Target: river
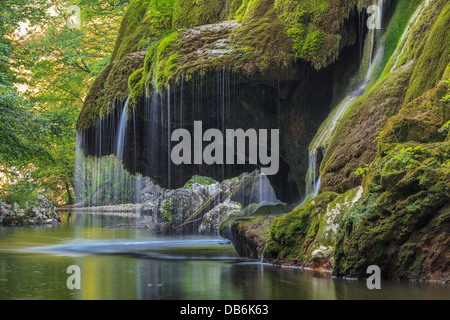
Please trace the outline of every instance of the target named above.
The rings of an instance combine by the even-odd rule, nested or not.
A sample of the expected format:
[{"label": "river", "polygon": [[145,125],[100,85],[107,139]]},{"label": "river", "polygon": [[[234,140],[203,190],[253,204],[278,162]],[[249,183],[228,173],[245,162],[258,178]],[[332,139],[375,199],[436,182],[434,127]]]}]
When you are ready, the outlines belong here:
[{"label": "river", "polygon": [[[450,299],[450,286],[430,283],[382,281],[380,290],[368,290],[365,280],[346,280],[298,269],[277,267],[238,257],[232,245],[225,239],[218,237],[181,236],[173,237],[153,236],[150,230],[104,229],[115,225],[134,223],[134,218],[128,218],[78,213],[61,213],[62,224],[53,226],[0,227],[0,299],[75,299],[118,300],[123,299],[212,300],[289,300],[300,299],[304,300],[319,299],[333,300],[338,299]],[[79,267],[81,288],[69,290],[66,283],[69,276],[66,269],[73,264]]]}]

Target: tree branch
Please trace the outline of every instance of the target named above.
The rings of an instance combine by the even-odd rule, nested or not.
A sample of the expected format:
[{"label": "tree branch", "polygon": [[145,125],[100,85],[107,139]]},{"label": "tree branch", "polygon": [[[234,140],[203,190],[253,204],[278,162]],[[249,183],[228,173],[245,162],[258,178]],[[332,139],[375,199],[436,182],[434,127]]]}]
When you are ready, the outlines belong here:
[{"label": "tree branch", "polygon": [[52,85],[57,88],[75,97],[75,98],[83,103],[84,103],[84,100],[74,93],[69,90],[66,89],[62,87],[57,85],[51,81],[49,81],[51,85]]},{"label": "tree branch", "polygon": [[[74,66],[87,73],[90,74],[91,72],[87,67],[85,68],[81,66],[76,62],[72,62],[74,63],[70,63],[70,65]],[[86,66],[84,63],[84,62],[83,60],[83,64]]]}]

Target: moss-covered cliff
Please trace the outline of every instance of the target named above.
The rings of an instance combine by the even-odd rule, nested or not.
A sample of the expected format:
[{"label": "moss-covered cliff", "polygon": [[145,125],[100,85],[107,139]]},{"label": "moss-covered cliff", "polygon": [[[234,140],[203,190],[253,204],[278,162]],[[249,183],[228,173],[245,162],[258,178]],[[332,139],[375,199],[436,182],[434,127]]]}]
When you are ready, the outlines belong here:
[{"label": "moss-covered cliff", "polygon": [[[448,122],[450,118],[450,105],[448,99],[443,99],[449,93],[450,41],[447,31],[450,27],[450,2],[435,0],[423,2],[411,19],[395,14],[391,25],[397,26],[400,18],[405,21],[403,38],[397,33],[398,45],[387,62],[379,79],[368,92],[355,101],[341,120],[328,147],[321,166],[321,194],[306,205],[284,217],[274,220],[265,256],[275,261],[288,261],[303,265],[314,262],[313,248],[320,228],[324,223],[320,221],[325,209],[336,194],[329,192],[351,192],[355,186],[362,184],[364,193],[360,200],[341,212],[339,225],[328,256],[334,275],[365,277],[368,265],[380,265],[384,277],[402,279],[450,281],[449,222],[450,152]],[[392,41],[392,33],[389,29],[384,41]]]},{"label": "moss-covered cliff", "polygon": [[[278,75],[281,69],[291,67],[296,60],[306,61],[317,69],[322,69],[335,61],[342,49],[355,43],[357,35],[354,25],[345,24],[351,14],[356,15],[356,9],[368,4],[372,1],[353,0],[290,1],[262,0],[169,0],[159,2],[151,0],[133,0],[130,5],[123,19],[110,64],[99,77],[87,97],[77,123],[77,130],[85,129],[97,123],[100,116],[111,112],[111,101],[118,100],[124,101],[131,92],[132,97],[131,101],[135,106],[145,94],[149,97],[153,86],[160,90],[183,78],[189,79],[192,74],[204,74],[209,71],[226,69],[246,75],[274,76],[269,71],[277,70]],[[136,52],[146,51],[146,60],[127,62]],[[114,93],[105,94],[105,90]],[[121,71],[126,65],[126,72]],[[128,82],[130,88],[124,87]]]},{"label": "moss-covered cliff", "polygon": [[[397,37],[400,44],[387,63],[378,82],[364,95],[357,100],[341,120],[334,136],[331,140],[321,166],[321,190],[343,192],[359,184],[362,177],[356,173],[358,169],[363,169],[375,159],[376,155],[378,133],[388,124],[387,129],[389,129],[388,119],[399,111],[401,107],[420,97],[437,86],[449,76],[444,74],[450,62],[450,39],[447,31],[450,23],[449,12],[449,5],[444,1],[429,1],[422,4],[418,9],[415,15],[415,19],[408,28],[408,18],[394,15],[395,20],[390,23],[394,28],[403,20],[404,29],[409,30],[402,39],[398,32]],[[435,100],[432,104],[436,110],[427,112],[435,120],[434,127],[425,125],[421,128],[404,128],[407,133],[423,136],[422,142],[433,141],[426,132],[434,130],[436,126],[442,126],[445,122],[445,109],[447,104]],[[386,36],[386,46],[392,42],[390,28]]]},{"label": "moss-covered cliff", "polygon": [[[229,235],[243,252],[259,258],[267,240],[264,257],[267,261],[330,268],[337,275],[364,276],[367,266],[377,263],[386,277],[450,281],[448,242],[449,236],[449,103],[448,99],[450,71],[450,2],[443,0],[411,0],[383,1],[389,6],[383,26],[385,32],[368,31],[361,27],[359,12],[377,1],[311,0],[179,0],[158,2],[135,0],[130,5],[123,21],[111,61],[94,84],[81,111],[77,126],[79,131],[96,126],[100,117],[108,114],[127,99],[139,117],[139,109],[156,93],[188,83],[194,88],[199,78],[217,86],[215,75],[226,70],[238,79],[236,86],[243,86],[251,94],[239,96],[236,113],[243,123],[276,124],[281,128],[281,155],[288,169],[279,185],[296,181],[298,194],[302,193],[309,144],[323,120],[323,115],[361,81],[368,80],[363,94],[354,98],[347,111],[339,120],[326,146],[326,152],[320,165],[321,185],[320,194],[287,214],[240,217],[230,224]],[[365,79],[375,48],[381,48],[382,55],[370,79]],[[197,108],[211,108],[213,99],[209,96],[200,104],[195,94],[188,101]],[[138,156],[148,162],[148,153]],[[174,4],[168,7],[154,7],[166,3]]]}]

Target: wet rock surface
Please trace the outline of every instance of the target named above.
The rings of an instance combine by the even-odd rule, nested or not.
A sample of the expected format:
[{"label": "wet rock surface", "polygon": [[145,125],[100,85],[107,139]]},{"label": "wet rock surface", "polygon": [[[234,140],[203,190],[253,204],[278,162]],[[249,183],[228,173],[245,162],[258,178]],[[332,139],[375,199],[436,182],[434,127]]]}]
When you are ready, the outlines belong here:
[{"label": "wet rock surface", "polygon": [[32,225],[53,224],[57,224],[61,222],[60,217],[55,206],[47,199],[45,197],[38,195],[32,204],[26,202],[23,206],[19,206],[16,202],[12,205],[6,203],[0,200],[0,224],[4,226],[17,226]]}]

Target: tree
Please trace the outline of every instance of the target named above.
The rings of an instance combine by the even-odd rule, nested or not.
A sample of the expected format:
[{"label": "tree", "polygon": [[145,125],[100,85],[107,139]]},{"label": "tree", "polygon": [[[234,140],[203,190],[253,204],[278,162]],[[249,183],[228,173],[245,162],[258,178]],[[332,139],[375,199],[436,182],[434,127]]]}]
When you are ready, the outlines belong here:
[{"label": "tree", "polygon": [[[4,46],[0,46],[0,54],[5,51],[4,59],[0,59],[0,70],[7,65],[0,74],[0,80],[13,82],[21,88],[20,93],[25,99],[21,98],[10,84],[8,91],[12,93],[7,97],[16,104],[15,113],[9,110],[7,120],[0,109],[0,122],[3,127],[0,131],[0,139],[10,141],[7,147],[0,147],[0,155],[12,161],[4,162],[4,166],[11,167],[21,172],[22,179],[32,183],[34,188],[56,199],[72,202],[76,139],[75,128],[76,119],[85,97],[94,79],[108,63],[125,7],[129,1],[119,0],[83,0],[76,2],[57,0],[49,2],[37,0],[32,2],[12,0],[5,4],[1,3],[3,20],[13,21],[2,29],[8,43]],[[81,29],[72,28],[67,22],[70,13],[66,10],[72,3],[80,7]],[[20,35],[14,32],[20,22],[26,22],[27,32]],[[4,122],[13,119],[18,119],[8,127],[4,127]],[[22,151],[29,147],[33,147],[26,152]],[[25,117],[30,120],[21,122]],[[31,121],[33,125],[29,127]]]}]

